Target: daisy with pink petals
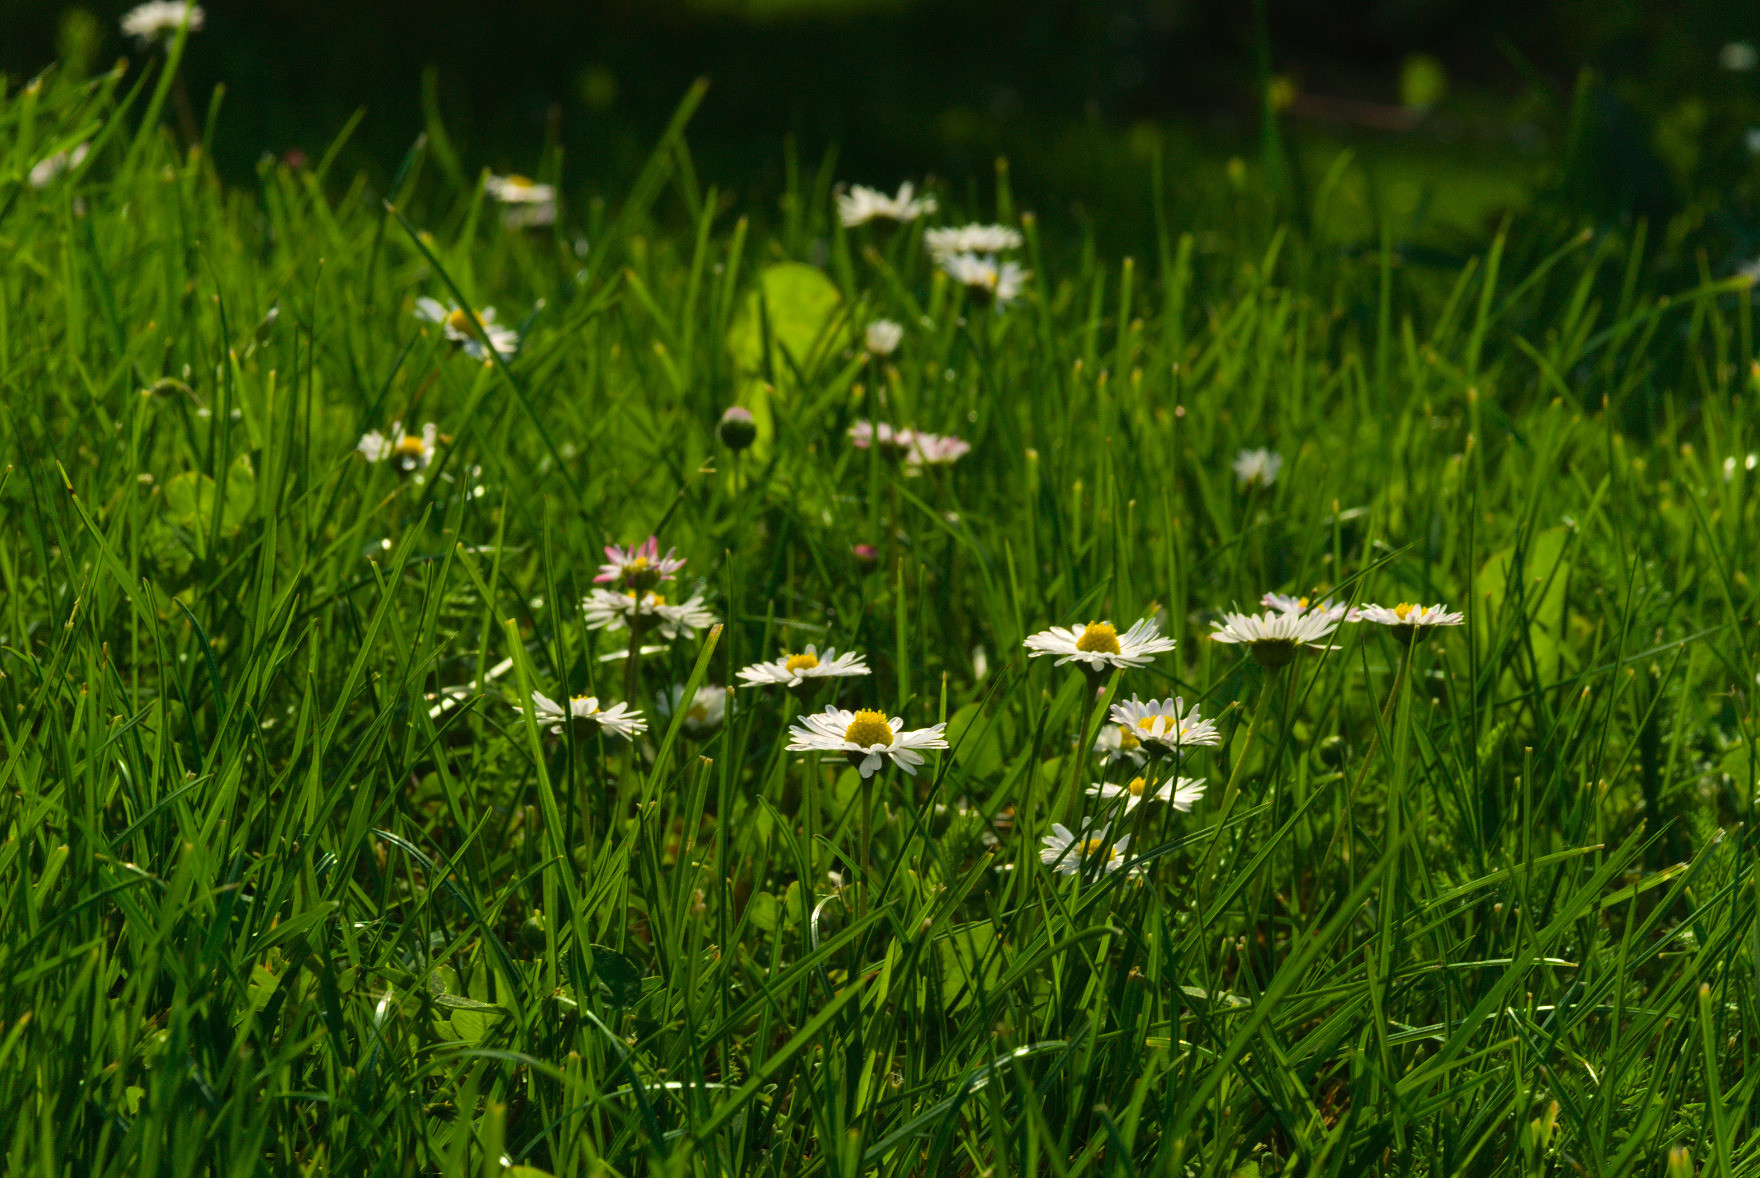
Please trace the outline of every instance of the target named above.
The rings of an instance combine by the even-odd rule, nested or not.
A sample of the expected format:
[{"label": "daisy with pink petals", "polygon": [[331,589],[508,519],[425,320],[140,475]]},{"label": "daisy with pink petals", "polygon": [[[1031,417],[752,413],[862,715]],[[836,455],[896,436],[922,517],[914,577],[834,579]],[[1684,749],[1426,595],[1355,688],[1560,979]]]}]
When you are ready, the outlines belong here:
[{"label": "daisy with pink petals", "polygon": [[686,560],[672,556],[676,549],[669,549],[664,557],[659,555],[657,537],[651,536],[644,543],[624,548],[615,545],[605,546],[604,552],[608,559],[594,579],[594,584],[617,583],[626,588],[641,590],[651,589],[661,581],[673,579],[677,571],[683,567]]},{"label": "daisy with pink petals", "polygon": [[969,443],[955,436],[944,436],[921,432],[912,432],[907,461],[912,466],[952,464],[971,450]]},{"label": "daisy with pink petals", "polygon": [[906,428],[896,428],[888,423],[878,423],[863,420],[853,423],[847,432],[852,444],[861,449],[877,448],[881,456],[891,461],[896,461],[905,456],[915,444],[918,435],[916,431]]}]

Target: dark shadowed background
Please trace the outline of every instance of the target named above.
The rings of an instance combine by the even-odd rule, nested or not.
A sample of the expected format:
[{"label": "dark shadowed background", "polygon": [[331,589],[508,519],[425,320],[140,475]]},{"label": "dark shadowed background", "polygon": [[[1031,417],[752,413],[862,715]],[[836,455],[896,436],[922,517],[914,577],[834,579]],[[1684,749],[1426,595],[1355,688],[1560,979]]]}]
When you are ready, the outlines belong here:
[{"label": "dark shadowed background", "polygon": [[[688,136],[702,179],[759,206],[784,188],[791,157],[810,173],[835,149],[838,179],[885,184],[933,175],[977,203],[990,191],[999,154],[1042,215],[1075,220],[1127,239],[1141,221],[1150,159],[1164,160],[1169,193],[1241,181],[1242,166],[1262,167],[1261,98],[1269,78],[1295,189],[1312,194],[1349,150],[1332,215],[1349,235],[1391,211],[1413,232],[1478,237],[1508,211],[1546,205],[1571,216],[1646,220],[1708,243],[1722,263],[1756,247],[1752,211],[1760,144],[1746,134],[1760,119],[1760,74],[1719,64],[1726,45],[1760,39],[1760,9],[1745,4],[1624,0],[1264,0],[1099,0],[538,0],[395,2],[364,0],[215,0],[187,54],[188,128],[203,125],[214,85],[225,87],[211,141],[222,170],[245,179],[262,154],[322,153],[357,111],[364,113],[339,155],[340,174],[386,175],[423,127],[425,89],[467,169],[534,172],[549,164],[572,195],[615,191],[632,173],[694,78],[712,83]],[[17,82],[58,57],[89,72],[132,52],[116,28],[125,3],[0,0],[0,66]]]}]

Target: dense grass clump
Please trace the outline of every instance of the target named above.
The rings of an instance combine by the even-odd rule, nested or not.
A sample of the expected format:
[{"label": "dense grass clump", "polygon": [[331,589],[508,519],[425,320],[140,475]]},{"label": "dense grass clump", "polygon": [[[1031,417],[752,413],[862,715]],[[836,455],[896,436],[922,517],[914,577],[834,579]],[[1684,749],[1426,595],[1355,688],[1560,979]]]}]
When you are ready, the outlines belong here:
[{"label": "dense grass clump", "polygon": [[[0,826],[0,1127],[10,1169],[29,1174],[1141,1174],[1733,1174],[1759,1171],[1755,802],[1756,362],[1745,282],[1653,291],[1643,230],[1503,234],[1464,267],[1427,270],[1391,239],[1347,249],[1248,216],[1205,250],[1172,224],[1155,258],[1112,260],[1038,229],[1000,180],[991,205],[844,229],[827,172],[753,220],[694,177],[677,124],[623,196],[548,218],[448,182],[443,139],[416,145],[389,192],[266,161],[255,193],[221,187],[201,150],[160,129],[170,75],[27,88],[0,106],[0,498]],[[1418,636],[1365,615],[1298,650],[1212,641],[1212,623],[1275,592],[1351,605],[1442,604],[1465,620]],[[1021,297],[1003,307],[936,270],[923,231],[971,216],[1020,230]],[[881,713],[864,746],[895,716],[925,745],[914,775],[884,756],[789,751],[791,721],[828,705]],[[1092,652],[1142,618],[1178,644],[1121,670],[1028,657],[1028,636],[1072,625]],[[1108,708],[1177,697],[1204,720],[1175,755],[1134,758]],[[807,647],[860,654],[868,674],[746,687],[738,670]],[[1127,810],[1090,786],[1203,782]],[[646,562],[599,577],[604,548],[654,537]],[[884,445],[866,421],[965,441]]]}]

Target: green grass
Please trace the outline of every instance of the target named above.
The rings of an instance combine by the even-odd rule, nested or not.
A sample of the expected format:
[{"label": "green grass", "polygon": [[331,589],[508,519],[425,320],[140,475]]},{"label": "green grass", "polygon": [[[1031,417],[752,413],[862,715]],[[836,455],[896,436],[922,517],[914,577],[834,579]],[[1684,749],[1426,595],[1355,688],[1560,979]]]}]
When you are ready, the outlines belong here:
[{"label": "green grass", "polygon": [[[1020,223],[1032,281],[1004,314],[963,305],[908,230],[838,229],[825,170],[801,175],[773,216],[699,187],[677,127],[627,193],[567,208],[557,231],[504,232],[434,128],[384,197],[342,176],[265,164],[257,192],[229,190],[160,124],[170,86],[154,76],[15,92],[0,108],[0,580],[0,1148],[19,1175],[483,1173],[734,1175],[1736,1174],[1760,1172],[1754,788],[1755,398],[1751,304],[1739,283],[1653,291],[1643,234],[1515,229],[1461,269],[1426,268],[1379,231],[1354,250],[1315,244],[1238,203],[1211,249],[1167,224],[1155,258],[1101,258],[1080,239],[1041,240],[1022,195],[936,214]],[[1075,670],[1025,658],[1022,638],[1047,626],[1154,614],[1180,645],[1105,691],[1198,700],[1227,739],[1187,758],[1208,787],[1193,811],[1131,818],[1136,876],[1069,878],[1040,865],[1039,837],[1087,811],[1099,708]],[[786,753],[792,696],[741,688],[718,732],[693,736],[654,710],[658,694],[812,642],[864,652],[874,674],[842,683],[837,701],[947,728],[952,749],[863,788],[840,759]],[[1205,636],[1217,611],[1316,588],[1356,602],[1449,602],[1467,625],[1406,648],[1384,626],[1345,624],[1333,649],[1272,673]],[[622,634],[585,629],[580,608],[604,546],[658,534],[724,625],[625,664]],[[515,709],[535,691],[630,701],[652,724],[635,742],[546,733]],[[418,295],[494,306],[525,338],[505,365],[474,362],[411,314]],[[915,479],[847,441],[847,426],[867,415],[968,438],[964,460]],[[363,432],[435,421],[439,456],[419,482],[354,452]],[[716,440],[716,420],[736,400],[758,413],[759,444],[737,458]],[[908,327],[890,362],[861,356],[854,335],[877,314]],[[1285,458],[1270,488],[1239,488],[1229,463],[1259,445]],[[82,140],[87,162],[39,189],[29,167]]]}]

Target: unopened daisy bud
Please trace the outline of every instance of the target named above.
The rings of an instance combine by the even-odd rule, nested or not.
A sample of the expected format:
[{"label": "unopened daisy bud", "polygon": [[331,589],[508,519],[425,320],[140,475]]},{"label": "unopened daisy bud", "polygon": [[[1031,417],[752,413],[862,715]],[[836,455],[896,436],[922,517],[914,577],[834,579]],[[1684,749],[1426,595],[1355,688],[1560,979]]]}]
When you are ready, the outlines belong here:
[{"label": "unopened daisy bud", "polygon": [[752,413],[746,408],[739,406],[731,406],[723,413],[718,426],[718,434],[722,442],[731,450],[739,452],[751,446],[757,436],[757,428]]},{"label": "unopened daisy bud", "polygon": [[852,547],[852,554],[863,571],[870,571],[877,566],[879,554],[877,549],[874,545],[866,544],[857,544]]}]

